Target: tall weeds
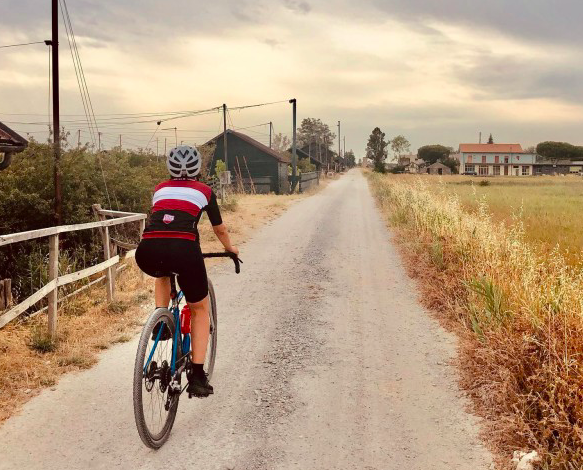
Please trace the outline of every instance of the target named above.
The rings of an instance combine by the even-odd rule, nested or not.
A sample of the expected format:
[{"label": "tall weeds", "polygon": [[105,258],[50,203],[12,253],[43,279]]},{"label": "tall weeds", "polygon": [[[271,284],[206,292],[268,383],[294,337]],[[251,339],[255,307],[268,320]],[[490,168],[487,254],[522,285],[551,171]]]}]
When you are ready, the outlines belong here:
[{"label": "tall weeds", "polygon": [[464,381],[485,417],[491,418],[493,437],[505,453],[520,448],[537,450],[545,457],[542,468],[555,469],[583,468],[583,271],[568,265],[558,249],[549,254],[543,254],[526,241],[524,228],[518,219],[511,227],[495,222],[489,217],[485,201],[474,215],[464,211],[460,202],[454,195],[436,195],[427,189],[421,180],[402,179],[373,174],[368,176],[381,207],[390,221],[399,223],[402,230],[414,232],[420,245],[427,248],[428,265],[433,267],[435,279],[448,279],[434,290],[448,299],[441,309],[460,325],[462,333],[470,341],[464,351]]}]

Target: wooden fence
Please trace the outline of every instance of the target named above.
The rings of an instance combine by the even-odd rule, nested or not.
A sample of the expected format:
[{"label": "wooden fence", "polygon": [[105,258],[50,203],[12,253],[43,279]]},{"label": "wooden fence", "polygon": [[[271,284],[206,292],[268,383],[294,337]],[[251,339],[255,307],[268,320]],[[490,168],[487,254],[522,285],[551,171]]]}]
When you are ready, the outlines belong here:
[{"label": "wooden fence", "polygon": [[[120,261],[119,255],[114,254],[118,246],[129,250],[126,254],[126,258],[134,255],[136,245],[114,241],[110,236],[109,227],[135,222],[140,222],[140,235],[145,225],[146,215],[101,209],[100,205],[93,205],[93,211],[100,221],[74,225],[67,225],[5,235],[0,235],[0,246],[30,240],[47,237],[49,238],[49,280],[43,287],[25,300],[0,315],[0,329],[16,318],[38,302],[48,296],[48,325],[49,333],[53,339],[56,335],[57,322],[58,288],[105,271],[106,290],[108,302],[113,300],[115,291],[115,280],[116,266]],[[100,228],[104,251],[104,261],[94,266],[63,276],[59,276],[59,235],[58,234]],[[4,287],[4,298],[11,295],[6,293],[6,280],[1,282]],[[5,302],[5,306],[9,306],[9,303]]]},{"label": "wooden fence", "polygon": [[318,170],[313,172],[308,172],[300,174],[299,183],[299,193],[303,192],[314,186],[319,185],[319,174]]}]

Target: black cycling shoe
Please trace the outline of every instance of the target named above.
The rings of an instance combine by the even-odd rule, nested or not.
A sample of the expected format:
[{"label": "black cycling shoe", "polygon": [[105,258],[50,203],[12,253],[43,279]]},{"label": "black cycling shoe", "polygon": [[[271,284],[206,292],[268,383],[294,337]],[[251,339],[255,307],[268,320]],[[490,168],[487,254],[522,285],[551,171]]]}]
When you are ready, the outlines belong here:
[{"label": "black cycling shoe", "polygon": [[206,397],[214,393],[213,387],[209,384],[208,378],[206,374],[201,375],[195,374],[190,368],[187,372],[188,383],[187,390],[190,399],[193,396],[201,398]]},{"label": "black cycling shoe", "polygon": [[160,335],[159,341],[164,341],[168,340],[172,338],[172,333],[170,329],[166,323],[162,322],[156,324],[153,330],[152,335],[152,340],[155,341],[158,335],[159,331],[163,324],[163,328],[164,327]]}]

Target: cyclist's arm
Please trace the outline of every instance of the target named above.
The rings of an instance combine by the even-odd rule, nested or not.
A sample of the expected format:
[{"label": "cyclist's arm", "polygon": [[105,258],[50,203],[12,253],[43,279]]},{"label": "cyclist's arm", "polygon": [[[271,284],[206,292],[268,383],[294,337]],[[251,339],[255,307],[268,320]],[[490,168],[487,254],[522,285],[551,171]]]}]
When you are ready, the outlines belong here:
[{"label": "cyclist's arm", "polygon": [[239,252],[237,248],[231,244],[231,243],[227,228],[224,224],[219,224],[221,225],[213,226],[213,230],[218,239],[220,240],[224,247],[226,251],[232,252],[238,254]]},{"label": "cyclist's arm", "polygon": [[224,246],[225,250],[238,254],[238,249],[234,246],[231,243],[227,228],[223,222],[217,200],[216,195],[212,191],[210,200],[206,210],[214,232],[217,237]]}]

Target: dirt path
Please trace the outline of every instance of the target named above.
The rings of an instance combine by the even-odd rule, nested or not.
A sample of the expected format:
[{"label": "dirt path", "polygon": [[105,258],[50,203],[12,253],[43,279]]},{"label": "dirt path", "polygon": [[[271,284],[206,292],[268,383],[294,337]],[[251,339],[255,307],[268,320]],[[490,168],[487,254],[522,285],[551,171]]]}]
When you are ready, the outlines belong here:
[{"label": "dirt path", "polygon": [[477,439],[477,420],[463,411],[465,404],[456,385],[455,370],[448,364],[455,353],[455,341],[419,306],[412,282],[408,279],[372,199],[364,177],[356,169],[315,196],[300,202],[262,229],[242,248],[243,274],[236,276],[227,264],[213,269],[211,273],[219,299],[219,350],[214,382],[216,393],[210,400],[182,400],[171,438],[157,453],[143,447],[134,426],[131,390],[132,369],[137,340],[109,349],[94,369],[64,377],[54,390],[47,390],[27,404],[21,414],[8,420],[0,429],[1,450],[0,469],[158,469],[168,467],[175,469],[405,469],[489,469],[491,458]]}]

